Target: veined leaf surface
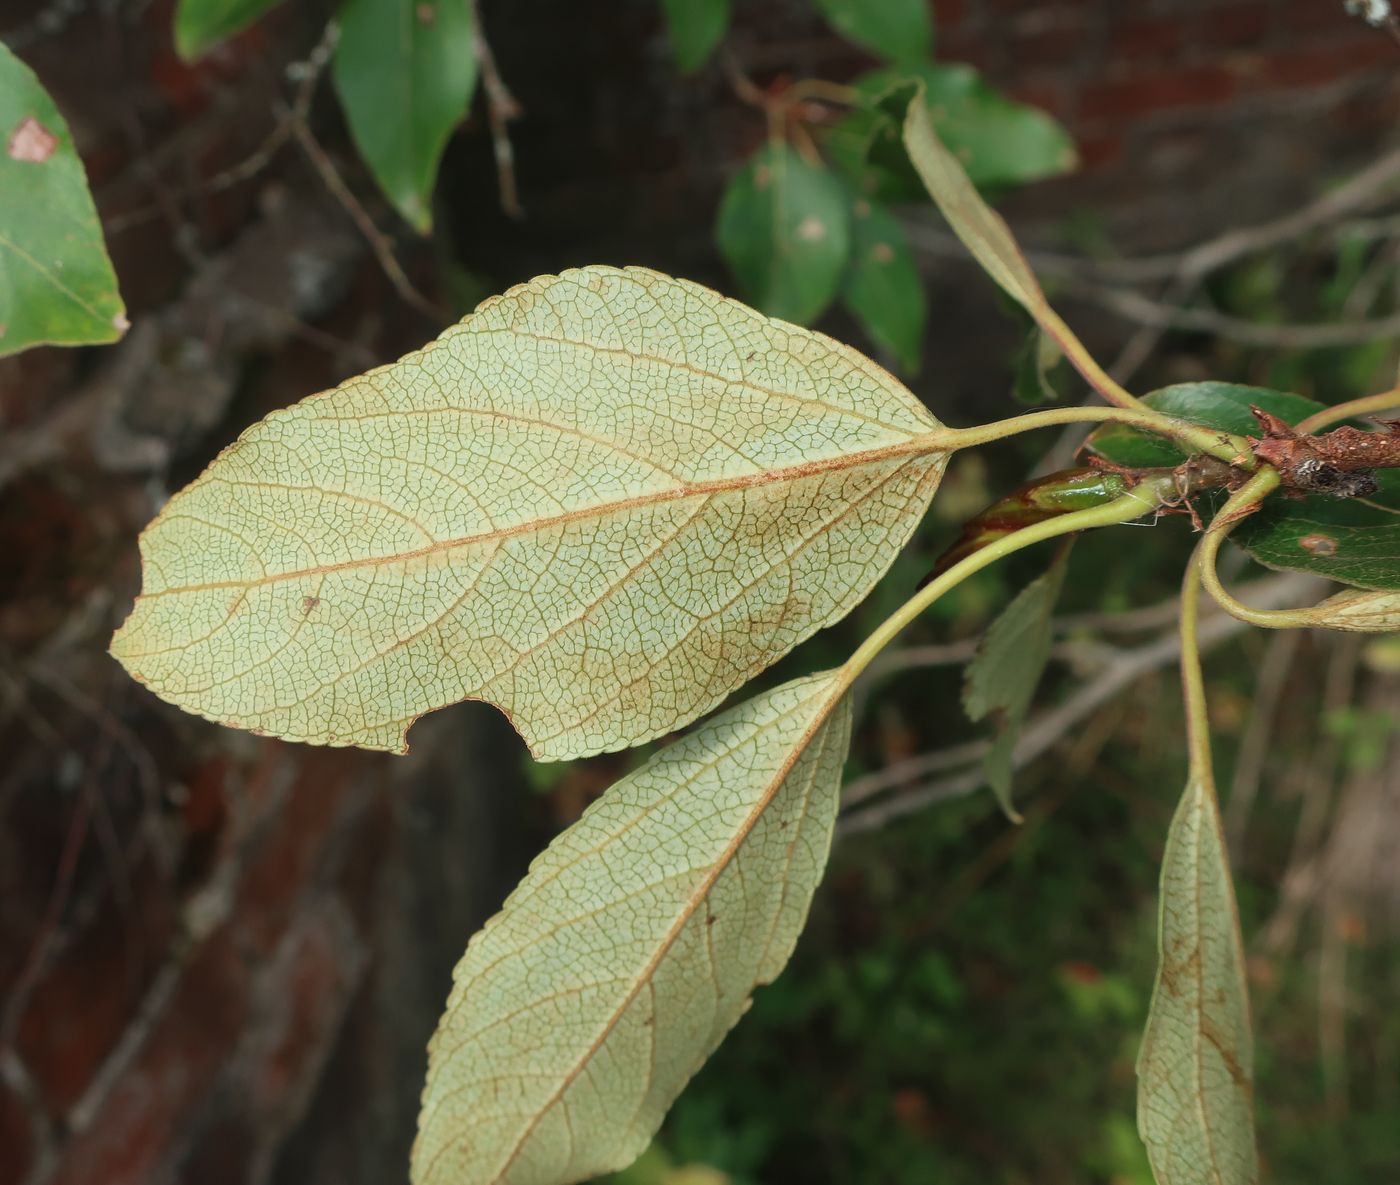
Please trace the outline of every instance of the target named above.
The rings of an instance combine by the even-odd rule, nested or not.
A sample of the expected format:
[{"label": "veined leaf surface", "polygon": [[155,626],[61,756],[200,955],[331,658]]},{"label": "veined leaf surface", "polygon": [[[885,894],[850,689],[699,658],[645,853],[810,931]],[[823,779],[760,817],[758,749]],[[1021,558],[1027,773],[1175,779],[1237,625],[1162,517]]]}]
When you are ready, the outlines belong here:
[{"label": "veined leaf surface", "polygon": [[1244,961],[1233,889],[1214,786],[1193,776],[1171,823],[1163,861],[1161,884],[1159,973],[1138,1062],[1138,1124],[1158,1185],[1255,1185],[1258,1169],[1252,1118],[1253,1055]]},{"label": "veined leaf surface", "polygon": [[538,757],[557,759],[631,746],[690,722],[817,629],[844,616],[883,574],[927,507],[946,462],[941,426],[904,387],[872,362],[821,335],[773,320],[699,286],[642,270],[596,267],[535,280],[491,301],[421,351],[270,416],[250,429],[167,507],[143,536],[144,589],[112,652],[159,696],[219,722],[296,740],[404,751],[407,727],[421,714],[464,698],[485,698],[507,711]]},{"label": "veined leaf surface", "polygon": [[612,787],[538,858],[502,910],[473,938],[455,974],[451,998],[433,1041],[412,1169],[413,1185],[566,1185],[627,1164],[643,1150],[675,1097],[747,1008],[752,989],[777,977],[791,955],[829,851],[850,727],[850,706],[835,672],[784,684],[718,716]]}]

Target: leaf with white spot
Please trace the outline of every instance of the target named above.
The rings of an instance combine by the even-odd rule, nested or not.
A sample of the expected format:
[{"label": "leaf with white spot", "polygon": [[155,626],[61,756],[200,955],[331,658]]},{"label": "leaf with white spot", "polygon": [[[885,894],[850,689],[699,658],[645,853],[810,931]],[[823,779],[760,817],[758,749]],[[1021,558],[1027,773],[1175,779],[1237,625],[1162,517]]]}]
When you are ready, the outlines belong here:
[{"label": "leaf with white spot", "polygon": [[1243,950],[1231,876],[1214,786],[1199,777],[1191,778],[1169,829],[1161,876],[1159,972],[1138,1062],[1138,1124],[1158,1185],[1255,1185],[1259,1178],[1252,1117],[1253,1054]]},{"label": "leaf with white spot", "polygon": [[754,989],[775,979],[792,953],[829,851],[850,727],[850,708],[838,673],[830,672],[782,685],[726,712],[663,751],[608,791],[540,856],[500,912],[473,938],[454,975],[454,988],[433,1041],[412,1165],[413,1185],[567,1185],[628,1164],[645,1148],[677,1094],[744,1013]]},{"label": "leaf with white spot", "polygon": [[502,707],[540,758],[559,759],[632,746],[690,722],[818,629],[844,617],[887,569],[925,511],[946,463],[947,432],[900,383],[861,355],[821,335],[768,319],[703,287],[642,270],[596,267],[535,280],[491,301],[422,350],[264,419],[223,452],[200,478],[172,499],[142,537],[143,591],[111,650],[130,672],[163,698],[218,722],[290,739],[404,751],[406,730],[419,715],[468,697]]},{"label": "leaf with white spot", "polygon": [[805,325],[817,319],[835,298],[850,249],[849,202],[840,180],[822,165],[811,163],[785,141],[769,142],[753,156],[728,185],[720,205],[716,230],[718,247],[746,294],[763,313]]},{"label": "leaf with white spot", "polygon": [[0,356],[41,344],[74,345],[118,340],[127,327],[124,309],[83,168],[65,120],[34,74],[0,43]]},{"label": "leaf with white spot", "polygon": [[928,313],[923,283],[914,263],[906,236],[897,218],[883,206],[864,198],[855,198],[852,209],[853,245],[849,266],[842,286],[842,301],[873,339],[892,352],[905,372],[916,373],[919,368]]}]

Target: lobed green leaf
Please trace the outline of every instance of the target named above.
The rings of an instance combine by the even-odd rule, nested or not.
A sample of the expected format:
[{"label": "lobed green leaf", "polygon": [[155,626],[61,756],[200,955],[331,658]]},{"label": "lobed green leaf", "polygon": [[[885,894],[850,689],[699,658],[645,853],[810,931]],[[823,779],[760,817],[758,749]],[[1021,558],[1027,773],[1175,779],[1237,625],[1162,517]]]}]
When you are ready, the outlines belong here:
[{"label": "lobed green leaf", "polygon": [[829,853],[850,727],[850,706],[836,672],[790,683],[740,704],[664,750],[609,790],[538,858],[499,914],[474,937],[455,973],[453,990],[433,1041],[412,1167],[413,1185],[566,1185],[627,1164],[643,1150],[678,1093],[747,1009],[754,988],[777,977],[792,953]]},{"label": "lobed green leaf", "polygon": [[925,511],[947,461],[942,427],[904,387],[873,363],[824,336],[764,317],[697,285],[638,269],[594,267],[536,280],[491,300],[421,351],[270,416],[246,432],[167,506],[142,537],[143,592],[111,647],[129,671],[165,699],[219,722],[293,740],[405,751],[407,729],[419,715],[470,696],[500,705],[540,758],[558,759],[631,746],[690,722],[819,628],[845,616],[887,569]]},{"label": "lobed green leaf", "polygon": [[41,344],[72,345],[112,342],[120,337],[127,327],[125,312],[84,171],[66,122],[34,74],[0,43],[0,356]]}]

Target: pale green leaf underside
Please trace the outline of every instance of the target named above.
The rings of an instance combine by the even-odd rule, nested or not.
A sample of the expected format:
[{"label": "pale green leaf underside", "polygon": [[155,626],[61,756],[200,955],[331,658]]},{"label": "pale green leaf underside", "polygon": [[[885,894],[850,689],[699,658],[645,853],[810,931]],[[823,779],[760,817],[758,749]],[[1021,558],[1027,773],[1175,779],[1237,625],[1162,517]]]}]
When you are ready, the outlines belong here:
[{"label": "pale green leaf underside", "polygon": [[289,739],[404,751],[407,727],[421,714],[471,696],[499,704],[540,757],[557,759],[631,746],[690,722],[810,634],[845,615],[883,574],[927,507],[946,462],[941,425],[894,379],[862,356],[821,335],[770,319],[699,286],[642,270],[596,267],[535,280],[491,301],[421,351],[270,416],[249,430],[165,508],[143,537],[144,589],[112,652],[159,696],[216,721]]},{"label": "pale green leaf underside", "polygon": [[433,1042],[412,1169],[414,1185],[566,1185],[627,1164],[643,1150],[675,1097],[747,1008],[754,987],[774,980],[789,959],[828,856],[850,726],[850,706],[835,672],[784,684],[728,711],[662,752],[612,788],[538,858],[502,910],[471,942],[454,976],[454,988]]},{"label": "pale green leaf underside", "polygon": [[1165,849],[1161,881],[1160,966],[1138,1064],[1138,1125],[1159,1185],[1253,1185],[1259,1178],[1252,1118],[1253,1056],[1244,962],[1231,877],[1213,788],[1193,777],[1174,816]]}]

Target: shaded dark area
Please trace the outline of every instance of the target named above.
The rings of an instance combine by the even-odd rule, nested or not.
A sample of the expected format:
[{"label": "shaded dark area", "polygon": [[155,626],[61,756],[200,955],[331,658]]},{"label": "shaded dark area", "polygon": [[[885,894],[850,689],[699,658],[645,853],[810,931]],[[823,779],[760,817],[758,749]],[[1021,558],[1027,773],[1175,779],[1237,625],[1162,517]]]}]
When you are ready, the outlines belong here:
[{"label": "shaded dark area", "polygon": [[[309,749],[226,731],[155,701],[104,653],[139,584],[138,532],[167,498],[258,417],[418,346],[442,327],[397,293],[365,238],[278,121],[333,6],[289,3],[193,67],[178,62],[170,43],[171,4],[10,3],[0,8],[0,35],[34,68],[66,114],[85,159],[134,328],[105,350],[34,350],[0,364],[0,1180],[23,1185],[403,1181],[427,1043],[462,948],[542,846],[635,758],[622,754],[540,771],[497,712],[464,704],[416,725],[410,757]],[[1150,987],[1156,863],[1183,769],[1172,669],[1161,666],[1051,744],[1016,785],[1029,822],[1012,830],[984,794],[943,803],[841,841],[798,957],[683,1099],[662,1137],[669,1155],[755,1182],[1149,1182],[1132,1127],[1132,1061]],[[1327,0],[1056,4],[938,0],[939,57],[974,62],[1000,87],[1062,118],[1084,158],[1080,173],[1009,196],[1003,207],[1028,240],[1076,257],[1148,256],[1289,212],[1395,145],[1400,47]],[[1233,639],[1210,672],[1224,771],[1253,768],[1257,791],[1239,871],[1260,1037],[1261,1139],[1277,1182],[1358,1185],[1400,1178],[1396,832],[1396,659],[1346,639]],[[600,5],[522,0],[482,7],[497,60],[524,113],[511,127],[524,221],[501,213],[490,134],[479,104],[447,152],[432,239],[415,239],[377,196],[322,78],[310,127],[419,289],[455,315],[519,280],[586,262],[641,263],[733,291],[711,239],[722,184],[766,132],[719,65],[679,78],[652,0]],[[1023,334],[973,268],[935,244],[921,255],[935,311],[915,392],[951,424],[1012,415],[1009,359]],[[923,529],[867,604],[764,677],[770,682],[839,661],[914,585],[968,516],[1025,478],[1054,442],[1041,438],[959,460]],[[1243,345],[1194,329],[1150,341],[1134,389],[1207,374],[1278,384],[1330,401],[1358,394],[1395,363],[1391,347],[1302,352]],[[968,738],[954,666],[894,673],[863,709],[849,776],[857,779]],[[1327,233],[1294,255],[1244,263],[1208,283],[1219,308],[1270,323],[1364,314],[1318,303],[1330,283],[1352,291],[1396,238],[1369,240],[1352,278]],[[1080,543],[1064,601],[1068,613],[1099,617],[1171,597],[1190,538],[1187,522]],[[797,0],[743,3],[729,49],[753,78],[850,78],[870,63]],[[971,638],[1048,557],[1033,552],[957,591],[910,634],[910,645]],[[1143,329],[1064,276],[1063,312],[1107,360]],[[1050,682],[1053,703],[1106,668],[1090,629]],[[1251,750],[1257,687],[1275,746]],[[822,328],[869,351],[850,319],[833,315]],[[1144,645],[1171,623],[1163,619],[1126,636]]]}]

